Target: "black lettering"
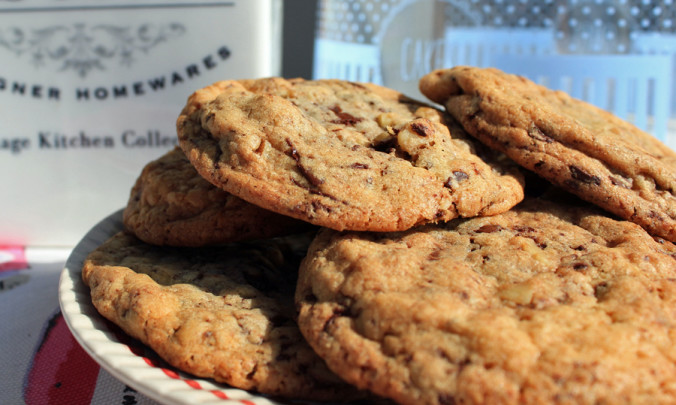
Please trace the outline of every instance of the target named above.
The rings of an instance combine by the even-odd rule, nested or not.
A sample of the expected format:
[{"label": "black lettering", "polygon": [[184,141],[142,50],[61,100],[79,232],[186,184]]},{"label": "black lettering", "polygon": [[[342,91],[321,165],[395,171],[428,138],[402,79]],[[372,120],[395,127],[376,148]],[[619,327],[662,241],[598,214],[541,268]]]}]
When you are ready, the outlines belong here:
[{"label": "black lettering", "polygon": [[127,87],[123,85],[123,86],[118,87],[116,86],[113,87],[113,97],[116,98],[123,97],[127,97],[128,93],[127,92]]},{"label": "black lettering", "polygon": [[79,146],[82,147],[96,147],[100,146],[101,141],[100,138],[94,138],[92,139],[86,136],[84,132],[80,132],[79,137]]},{"label": "black lettering", "polygon": [[203,59],[204,66],[208,69],[213,69],[215,66],[216,68],[216,63],[214,61],[212,56],[210,55]]},{"label": "black lettering", "polygon": [[177,73],[175,71],[172,75],[171,85],[176,85],[177,83],[181,83],[185,80]]},{"label": "black lettering", "polygon": [[163,89],[165,85],[165,77],[160,77],[158,78],[152,79],[147,82],[150,86],[152,90],[154,90]]},{"label": "black lettering", "polygon": [[41,99],[46,97],[49,99],[60,100],[60,92],[58,88],[52,87],[46,87],[42,85],[29,85],[25,83],[17,82],[11,82],[11,87],[9,86],[9,82],[4,78],[0,76],[0,91],[6,90],[10,90],[12,93],[20,95],[28,95],[34,98]]},{"label": "black lettering", "polygon": [[85,89],[87,88],[83,89],[76,89],[76,99],[79,100],[89,100],[89,89]]},{"label": "black lettering", "polygon": [[94,95],[97,99],[102,100],[104,100],[108,98],[109,93],[107,89],[103,87],[99,87],[94,90]]},{"label": "black lettering", "polygon": [[135,131],[131,130],[127,130],[123,132],[121,136],[123,145],[128,146],[133,146],[134,143],[130,140],[136,136]]},{"label": "black lettering", "polygon": [[143,88],[143,83],[141,82],[137,82],[133,84],[134,95],[141,95],[145,94],[145,92]]},{"label": "black lettering", "polygon": [[64,134],[51,133],[47,131],[42,131],[38,133],[38,146],[42,149],[71,149],[110,148],[114,148],[114,138],[110,136],[94,136],[88,135],[82,130],[78,135],[70,136],[62,135]]},{"label": "black lettering", "polygon": [[148,137],[150,145],[156,147],[168,147],[177,144],[177,138],[174,136],[165,136],[161,134],[159,130],[152,130],[148,132]]},{"label": "black lettering", "polygon": [[39,132],[38,137],[39,135],[39,148],[43,149],[46,148],[52,148],[52,144],[48,138],[47,134],[43,132]]},{"label": "black lettering", "polygon": [[13,154],[19,154],[23,149],[28,149],[30,144],[30,140],[26,138],[13,138],[11,139],[0,139],[0,149],[9,150]]},{"label": "black lettering", "polygon": [[199,70],[197,65],[189,65],[186,69],[187,76],[190,78],[199,75]]},{"label": "black lettering", "polygon": [[228,59],[231,55],[231,51],[225,46],[223,46],[217,51],[219,56],[222,60],[224,60]]},{"label": "black lettering", "polygon": [[13,140],[12,145],[12,149],[11,149],[13,153],[19,153],[20,150],[27,149],[30,147],[30,140],[26,138],[21,138],[23,139],[17,139]]},{"label": "black lettering", "polygon": [[177,144],[177,138],[174,136],[166,136],[161,134],[159,130],[148,130],[144,136],[136,133],[136,131],[131,129],[125,131],[121,134],[122,144],[128,147],[141,148],[148,147],[152,147],[156,148],[161,147],[170,147]]},{"label": "black lettering", "polygon": [[60,90],[57,88],[50,87],[48,90],[48,99],[60,100]]},{"label": "black lettering", "polygon": [[14,93],[25,94],[25,92],[26,86],[27,85],[15,82],[13,83],[12,92]]}]

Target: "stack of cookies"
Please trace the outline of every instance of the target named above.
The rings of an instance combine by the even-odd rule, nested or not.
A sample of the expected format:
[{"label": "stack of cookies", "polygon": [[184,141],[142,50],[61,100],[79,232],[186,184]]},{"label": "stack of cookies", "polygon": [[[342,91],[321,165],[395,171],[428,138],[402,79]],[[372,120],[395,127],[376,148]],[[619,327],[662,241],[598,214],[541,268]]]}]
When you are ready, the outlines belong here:
[{"label": "stack of cookies", "polygon": [[457,67],[430,73],[421,80],[420,89],[434,104],[413,100],[387,87],[336,80],[268,79],[222,81],[193,93],[176,122],[180,147],[146,166],[134,186],[124,213],[125,229],[89,255],[82,270],[97,310],[179,369],[236,387],[282,398],[326,401],[391,400],[403,404],[413,404],[676,403],[676,209],[676,153],[646,133],[604,111],[518,77],[492,69]]}]

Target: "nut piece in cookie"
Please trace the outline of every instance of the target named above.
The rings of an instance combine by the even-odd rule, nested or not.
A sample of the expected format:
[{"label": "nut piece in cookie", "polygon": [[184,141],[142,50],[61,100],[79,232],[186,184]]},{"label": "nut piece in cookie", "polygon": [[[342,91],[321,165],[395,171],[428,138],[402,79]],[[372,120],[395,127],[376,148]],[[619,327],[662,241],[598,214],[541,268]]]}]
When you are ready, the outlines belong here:
[{"label": "nut piece in cookie", "polygon": [[487,163],[477,155],[471,138],[443,112],[384,87],[336,80],[309,81],[298,79],[269,78],[265,79],[220,82],[200,90],[191,96],[177,121],[180,146],[203,177],[234,195],[272,211],[319,225],[337,229],[384,231],[403,230],[419,224],[472,216],[493,215],[508,210],[523,198],[522,176],[499,160]]},{"label": "nut piece in cookie", "polygon": [[496,216],[453,221],[396,233],[362,233],[321,230],[301,267],[296,295],[300,330],[331,369],[347,381],[403,404],[540,404],[561,403],[592,404],[672,403],[676,395],[676,266],[676,245],[661,238],[656,240],[635,223],[607,218],[596,207],[567,205],[550,200],[528,199],[511,210]]},{"label": "nut piece in cookie", "polygon": [[150,244],[176,246],[200,246],[273,237],[292,233],[308,228],[306,223],[265,210],[238,198],[213,185],[201,177],[178,147],[163,156],[147,164],[138,178],[131,191],[127,206],[122,214],[125,227],[140,239]]},{"label": "nut piece in cookie", "polygon": [[129,233],[120,232],[101,245],[86,258],[82,272],[83,281],[90,287],[93,304],[103,316],[119,326],[127,333],[147,345],[171,365],[196,376],[210,378],[234,387],[287,398],[341,401],[358,397],[362,394],[338,379],[304,341],[294,320],[293,296],[298,266],[313,235],[304,234],[275,239],[205,248],[170,248],[146,244]]},{"label": "nut piece in cookie", "polygon": [[466,131],[487,145],[506,154],[520,165],[535,172],[558,186],[623,218],[637,223],[653,234],[676,243],[676,153],[654,137],[611,114],[559,91],[553,91],[521,77],[504,73],[498,70],[467,67],[456,67],[432,72],[420,80],[420,91],[434,101],[446,106],[448,112],[460,122]]}]

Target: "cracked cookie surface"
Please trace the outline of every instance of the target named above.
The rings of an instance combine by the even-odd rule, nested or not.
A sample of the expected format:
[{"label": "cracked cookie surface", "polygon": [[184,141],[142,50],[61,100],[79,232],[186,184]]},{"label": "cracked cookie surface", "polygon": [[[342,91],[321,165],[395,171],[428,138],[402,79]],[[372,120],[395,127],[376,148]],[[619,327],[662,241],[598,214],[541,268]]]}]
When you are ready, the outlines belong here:
[{"label": "cracked cookie surface", "polygon": [[597,404],[672,403],[676,395],[676,246],[661,238],[655,239],[636,224],[607,218],[601,211],[579,200],[577,205],[528,198],[508,212],[496,216],[453,221],[445,224],[429,225],[404,232],[378,234],[320,230],[301,267],[296,297],[301,331],[331,369],[347,381],[403,404]]},{"label": "cracked cookie surface", "polygon": [[85,283],[90,287],[93,304],[102,315],[119,326],[128,334],[149,346],[171,365],[196,376],[208,378],[239,388],[287,398],[329,400],[345,400],[363,395],[336,377],[304,341],[294,320],[293,295],[298,264],[305,252],[312,235],[303,235],[207,248],[170,248],[146,244],[128,233],[121,232],[108,240],[90,254],[84,262],[82,276]]},{"label": "cracked cookie surface", "polygon": [[212,183],[246,200],[273,211],[318,225],[339,229],[384,231],[403,230],[422,223],[445,221],[455,218],[497,214],[509,209],[523,198],[522,178],[508,163],[479,156],[471,138],[443,112],[382,87],[336,80],[309,81],[298,79],[269,78],[256,80],[224,81],[197,91],[189,99],[177,122],[180,145],[199,172]]},{"label": "cracked cookie surface", "polygon": [[607,112],[558,91],[549,90],[526,79],[496,70],[467,67],[456,67],[430,73],[420,80],[420,91],[433,101],[443,104],[470,134],[491,147],[504,153],[521,165],[537,173],[560,187],[621,217],[639,224],[651,233],[676,243],[676,153],[650,135]]},{"label": "cracked cookie surface", "polygon": [[176,246],[200,246],[271,237],[287,234],[307,228],[303,222],[265,210],[236,197],[213,185],[201,177],[189,161],[181,149],[175,148],[159,158],[147,164],[133,186],[123,217],[125,227],[140,239],[150,244]]}]

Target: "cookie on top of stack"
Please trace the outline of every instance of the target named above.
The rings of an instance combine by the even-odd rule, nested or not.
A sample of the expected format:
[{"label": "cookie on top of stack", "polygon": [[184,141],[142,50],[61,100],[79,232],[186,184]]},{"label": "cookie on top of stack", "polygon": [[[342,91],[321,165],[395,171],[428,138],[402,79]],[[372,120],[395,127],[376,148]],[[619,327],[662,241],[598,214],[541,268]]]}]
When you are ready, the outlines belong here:
[{"label": "cookie on top of stack", "polygon": [[124,215],[125,230],[94,251],[84,263],[83,275],[98,311],[152,348],[176,368],[241,388],[284,398],[338,401],[389,399],[401,404],[562,403],[673,403],[676,399],[676,230],[676,154],[649,135],[607,113],[565,95],[493,69],[458,67],[430,73],[419,82],[423,93],[444,110],[380,86],[342,81],[271,78],[219,82],[193,93],[176,122],[180,147],[145,168],[131,193]]}]

